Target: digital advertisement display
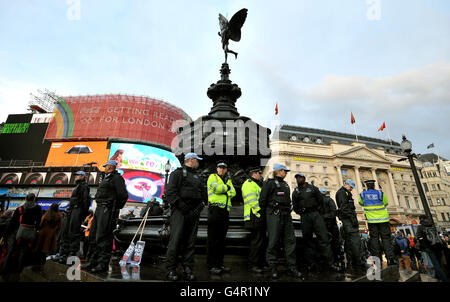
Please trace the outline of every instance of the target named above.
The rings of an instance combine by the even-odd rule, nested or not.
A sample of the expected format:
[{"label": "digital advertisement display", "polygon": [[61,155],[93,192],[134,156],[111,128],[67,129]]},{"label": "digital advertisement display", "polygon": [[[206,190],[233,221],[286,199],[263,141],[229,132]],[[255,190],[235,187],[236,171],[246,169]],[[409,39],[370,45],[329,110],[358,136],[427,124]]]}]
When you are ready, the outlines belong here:
[{"label": "digital advertisement display", "polygon": [[162,203],[162,198],[164,187],[165,181],[165,177],[159,174],[145,171],[127,170],[123,170],[122,176],[125,180],[126,187],[128,192],[129,196],[128,202],[140,202],[145,203],[149,201],[154,196],[158,201]]},{"label": "digital advertisement display", "polygon": [[165,175],[165,165],[169,159],[171,166],[170,172],[181,166],[181,165],[177,157],[171,152],[155,147],[137,144],[121,143],[112,143],[110,150],[109,159],[117,160],[119,169],[125,169],[147,171],[163,175]]},{"label": "digital advertisement display", "polygon": [[59,97],[54,109],[54,116],[49,125],[45,138],[49,140],[64,139],[80,139],[87,138],[99,140],[105,140],[109,138],[123,138],[134,140],[146,141],[171,147],[172,140],[177,136],[176,131],[173,127],[173,122],[181,120],[191,121],[190,117],[181,109],[161,100],[146,97],[123,95],[99,95],[97,96]]},{"label": "digital advertisement display", "polygon": [[165,165],[169,159],[171,167],[169,173],[182,166],[177,157],[171,152],[158,148],[146,145],[123,143],[111,143],[109,158],[118,161],[118,169],[124,178],[129,196],[128,202],[148,202],[153,196],[161,203],[164,190],[165,178]]},{"label": "digital advertisement display", "polygon": [[109,151],[107,148],[107,141],[80,141],[78,142],[56,142],[52,143],[50,149],[45,166],[81,166],[93,162],[97,162],[92,166],[98,166],[101,170],[103,165],[107,160]]}]

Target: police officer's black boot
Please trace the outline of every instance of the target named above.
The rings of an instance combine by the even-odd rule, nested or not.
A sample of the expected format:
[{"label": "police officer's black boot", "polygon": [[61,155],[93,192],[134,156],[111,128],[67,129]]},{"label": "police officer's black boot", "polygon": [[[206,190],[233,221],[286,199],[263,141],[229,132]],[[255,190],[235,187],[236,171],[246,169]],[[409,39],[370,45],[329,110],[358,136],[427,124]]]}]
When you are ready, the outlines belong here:
[{"label": "police officer's black boot", "polygon": [[169,271],[166,277],[168,279],[166,280],[173,281],[178,281],[179,278],[176,272],[177,271]]},{"label": "police officer's black boot", "polygon": [[190,267],[186,267],[184,270],[183,276],[186,281],[195,281],[196,278],[194,274],[193,273],[192,269]]},{"label": "police officer's black boot", "polygon": [[272,279],[277,279],[279,278],[278,271],[276,267],[272,267],[274,268],[271,268],[271,275]]}]

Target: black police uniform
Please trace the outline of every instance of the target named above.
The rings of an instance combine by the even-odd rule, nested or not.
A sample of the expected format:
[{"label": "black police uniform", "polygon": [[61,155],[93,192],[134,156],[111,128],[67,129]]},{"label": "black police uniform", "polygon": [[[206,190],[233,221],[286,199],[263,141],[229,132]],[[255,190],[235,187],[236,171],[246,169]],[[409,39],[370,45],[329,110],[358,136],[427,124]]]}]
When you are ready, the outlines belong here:
[{"label": "black police uniform", "polygon": [[306,182],[304,186],[300,186],[296,187],[292,195],[292,199],[294,211],[301,216],[301,226],[303,237],[305,244],[305,257],[309,267],[315,263],[314,255],[316,254],[314,250],[313,233],[317,234],[316,235],[319,250],[318,252],[321,257],[320,264],[327,268],[332,265],[333,261],[332,253],[329,242],[328,232],[322,217],[319,212],[324,206],[324,200],[322,195],[318,188]]},{"label": "black police uniform", "polygon": [[347,259],[348,263],[351,261],[353,265],[360,266],[365,266],[361,258],[359,229],[357,217],[356,210],[353,197],[351,192],[346,189],[345,187],[341,187],[336,194],[336,199],[338,207],[338,218],[342,221],[343,225],[344,238],[346,247]]},{"label": "black police uniform", "polygon": [[194,169],[187,166],[184,166],[172,172],[165,192],[167,200],[171,206],[172,212],[170,219],[170,236],[166,256],[166,267],[169,272],[175,272],[179,262],[180,261],[185,273],[192,274],[194,267],[194,259],[195,243],[197,236],[200,213],[204,206],[204,202],[207,198],[206,188],[203,180],[200,174]]},{"label": "black police uniform", "polygon": [[86,181],[81,179],[76,181],[77,186],[72,193],[69,206],[62,231],[61,244],[61,261],[65,261],[67,256],[72,256],[77,254],[80,248],[80,243],[82,236],[81,225],[86,216],[88,215],[91,199],[89,194],[90,190]]},{"label": "black police uniform", "polygon": [[93,268],[92,272],[99,272],[107,270],[112,255],[113,239],[113,232],[120,209],[124,206],[128,198],[128,195],[123,177],[116,170],[106,175],[98,188],[95,198],[97,205],[94,215],[89,238],[90,246],[87,264],[82,268]]},{"label": "black police uniform", "polygon": [[260,206],[262,211],[266,216],[266,222],[268,234],[268,245],[266,255],[266,260],[273,273],[277,268],[278,244],[279,240],[284,247],[286,262],[291,270],[296,270],[296,255],[295,251],[296,247],[296,240],[292,221],[291,212],[292,204],[290,196],[290,189],[287,183],[280,177],[275,177],[264,182],[260,196]]},{"label": "black police uniform", "polygon": [[328,196],[324,196],[324,206],[321,214],[323,218],[330,237],[330,243],[333,254],[334,263],[338,263],[342,262],[343,258],[343,254],[340,233],[336,220],[337,210],[336,205],[333,199]]}]

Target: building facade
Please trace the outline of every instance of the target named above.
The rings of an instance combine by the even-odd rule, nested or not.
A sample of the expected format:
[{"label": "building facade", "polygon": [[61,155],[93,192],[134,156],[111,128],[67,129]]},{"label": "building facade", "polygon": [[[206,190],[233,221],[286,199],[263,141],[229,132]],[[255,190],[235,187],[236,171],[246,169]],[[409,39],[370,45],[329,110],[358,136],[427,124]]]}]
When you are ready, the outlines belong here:
[{"label": "building facade", "polygon": [[[291,170],[286,179],[292,190],[297,185],[294,175],[299,172],[306,174],[306,181],[318,187],[327,189],[334,200],[335,194],[347,179],[355,180],[356,187],[353,191],[353,197],[357,202],[359,194],[365,189],[364,180],[376,180],[376,188],[382,190],[387,196],[389,201],[388,210],[391,217],[390,225],[395,226],[406,224],[418,224],[420,215],[424,213],[417,188],[408,161],[397,161],[404,157],[400,148],[400,144],[362,136],[358,137],[358,142],[354,135],[310,128],[282,125],[275,133],[270,145],[272,152],[272,156],[264,172],[265,179],[272,176],[274,162],[286,165]],[[361,230],[367,228],[366,220],[361,206],[356,202],[357,214]],[[416,164],[419,169],[423,166],[418,160]],[[432,211],[433,216],[436,220],[436,213]]]},{"label": "building facade", "polygon": [[443,230],[450,231],[450,165],[450,161],[446,161],[434,155],[434,158],[422,159],[423,163],[423,167],[421,171],[421,179],[430,209],[436,212],[435,224]]}]

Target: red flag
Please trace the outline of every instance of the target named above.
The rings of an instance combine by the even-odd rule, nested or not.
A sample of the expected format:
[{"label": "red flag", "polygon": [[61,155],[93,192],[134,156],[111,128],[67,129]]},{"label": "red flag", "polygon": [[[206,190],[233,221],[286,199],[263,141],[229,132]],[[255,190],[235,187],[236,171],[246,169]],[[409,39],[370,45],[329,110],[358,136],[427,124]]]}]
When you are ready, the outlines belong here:
[{"label": "red flag", "polygon": [[275,115],[279,114],[278,113],[278,105],[276,102],[275,111]]},{"label": "red flag", "polygon": [[379,129],[377,130],[380,131],[384,131],[382,130],[386,128],[385,123],[384,121],[383,123]]},{"label": "red flag", "polygon": [[351,113],[351,124],[354,124],[355,123],[355,119],[353,113]]}]

